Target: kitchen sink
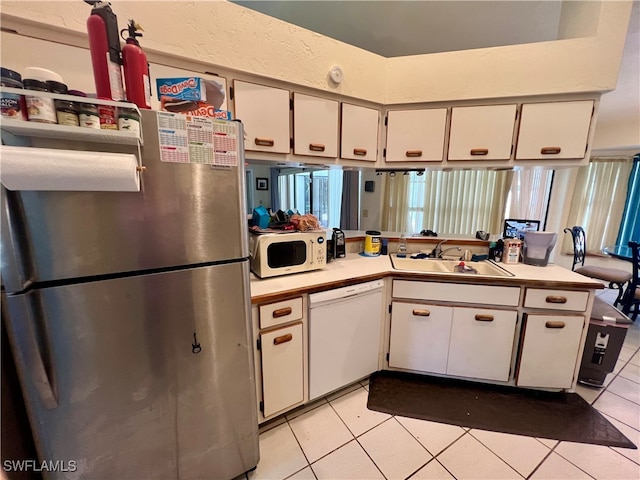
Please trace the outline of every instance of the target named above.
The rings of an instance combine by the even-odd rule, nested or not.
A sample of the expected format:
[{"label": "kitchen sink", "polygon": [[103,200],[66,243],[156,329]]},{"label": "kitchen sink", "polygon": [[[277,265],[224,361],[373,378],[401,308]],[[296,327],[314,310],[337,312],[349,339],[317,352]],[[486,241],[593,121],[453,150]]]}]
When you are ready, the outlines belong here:
[{"label": "kitchen sink", "polygon": [[397,270],[406,271],[415,271],[433,273],[463,275],[497,276],[501,277],[512,276],[514,275],[493,262],[486,260],[476,262],[469,261],[464,264],[473,268],[477,272],[464,272],[456,271],[455,267],[460,264],[460,260],[450,260],[430,258],[422,258],[414,259],[409,257],[401,258],[394,255],[390,255],[393,268]]}]

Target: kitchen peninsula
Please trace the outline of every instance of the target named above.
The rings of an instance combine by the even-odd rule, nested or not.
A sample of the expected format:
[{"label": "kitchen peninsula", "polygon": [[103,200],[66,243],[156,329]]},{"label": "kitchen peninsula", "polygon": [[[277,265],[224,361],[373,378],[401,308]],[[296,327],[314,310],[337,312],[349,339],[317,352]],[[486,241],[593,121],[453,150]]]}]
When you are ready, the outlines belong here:
[{"label": "kitchen peninsula", "polygon": [[[270,365],[272,352],[264,348],[256,352],[256,362],[260,416],[262,422],[312,400],[309,395],[309,355],[314,333],[314,316],[309,314],[309,296],[319,293],[382,279],[384,284],[379,318],[368,318],[370,328],[380,330],[377,370],[388,369],[460,378],[519,387],[571,391],[575,386],[595,291],[604,288],[601,284],[557,265],[539,267],[522,264],[510,265],[496,264],[508,272],[506,276],[439,273],[394,269],[390,256],[366,257],[350,252],[346,258],[332,261],[322,270],[261,280],[252,275],[250,282],[255,343],[264,346],[264,334],[295,340],[282,345],[290,350],[273,374],[263,375],[263,365]],[[299,343],[294,354],[291,348],[295,345],[296,335],[284,330],[296,325]],[[334,338],[338,338],[345,332],[335,331]],[[278,384],[279,378],[287,378],[285,384]],[[354,315],[343,315],[345,323]],[[357,337],[353,335],[354,351]]]}]

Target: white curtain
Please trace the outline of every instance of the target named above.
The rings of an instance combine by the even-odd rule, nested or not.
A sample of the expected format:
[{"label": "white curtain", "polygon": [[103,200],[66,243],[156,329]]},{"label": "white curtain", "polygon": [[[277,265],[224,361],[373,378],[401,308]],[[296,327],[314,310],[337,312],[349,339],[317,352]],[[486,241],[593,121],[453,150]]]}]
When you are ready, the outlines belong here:
[{"label": "white curtain", "polygon": [[507,201],[506,213],[505,217],[519,219],[540,220],[541,229],[545,221],[551,186],[551,180],[553,176],[553,170],[538,168],[524,169],[514,171],[513,178]]},{"label": "white curtain", "polygon": [[325,228],[339,227],[341,222],[342,197],[343,191],[343,172],[339,169],[331,169],[326,172],[328,172],[329,184],[328,182],[327,200],[328,216],[326,224],[322,223]]},{"label": "white curtain", "polygon": [[[593,158],[588,166],[582,167],[578,170],[576,184],[571,201],[567,227],[578,225],[584,228],[586,235],[586,249],[588,253],[600,253],[603,247],[615,244],[621,220],[627,193],[628,183],[633,161],[631,158],[607,158],[603,159]],[[572,242],[569,235],[565,235],[563,250],[569,252],[573,250]]]},{"label": "white curtain", "polygon": [[385,186],[382,226],[382,230],[416,233],[423,229],[429,229],[441,234],[458,234],[473,235],[478,229],[498,234],[502,231],[505,205],[513,174],[509,171],[470,170],[466,171],[427,171],[421,176],[414,172],[405,175],[401,173],[388,179]]}]

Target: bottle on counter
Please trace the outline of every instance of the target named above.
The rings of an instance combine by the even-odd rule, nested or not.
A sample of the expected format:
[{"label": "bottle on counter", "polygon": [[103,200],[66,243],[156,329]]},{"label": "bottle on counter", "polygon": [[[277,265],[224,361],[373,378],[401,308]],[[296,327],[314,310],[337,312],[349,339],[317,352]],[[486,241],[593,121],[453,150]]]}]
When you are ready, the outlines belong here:
[{"label": "bottle on counter", "polygon": [[400,258],[405,258],[407,255],[407,250],[406,237],[404,233],[402,233],[399,240],[397,250],[396,256]]}]

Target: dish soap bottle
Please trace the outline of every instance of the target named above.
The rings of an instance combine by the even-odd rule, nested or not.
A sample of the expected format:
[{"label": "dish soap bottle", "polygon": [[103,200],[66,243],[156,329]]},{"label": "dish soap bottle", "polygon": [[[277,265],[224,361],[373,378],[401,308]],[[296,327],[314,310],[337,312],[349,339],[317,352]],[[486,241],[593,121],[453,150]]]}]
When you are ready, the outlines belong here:
[{"label": "dish soap bottle", "polygon": [[397,253],[396,256],[400,258],[405,258],[407,255],[406,237],[404,233],[400,236],[400,237],[397,249]]}]

